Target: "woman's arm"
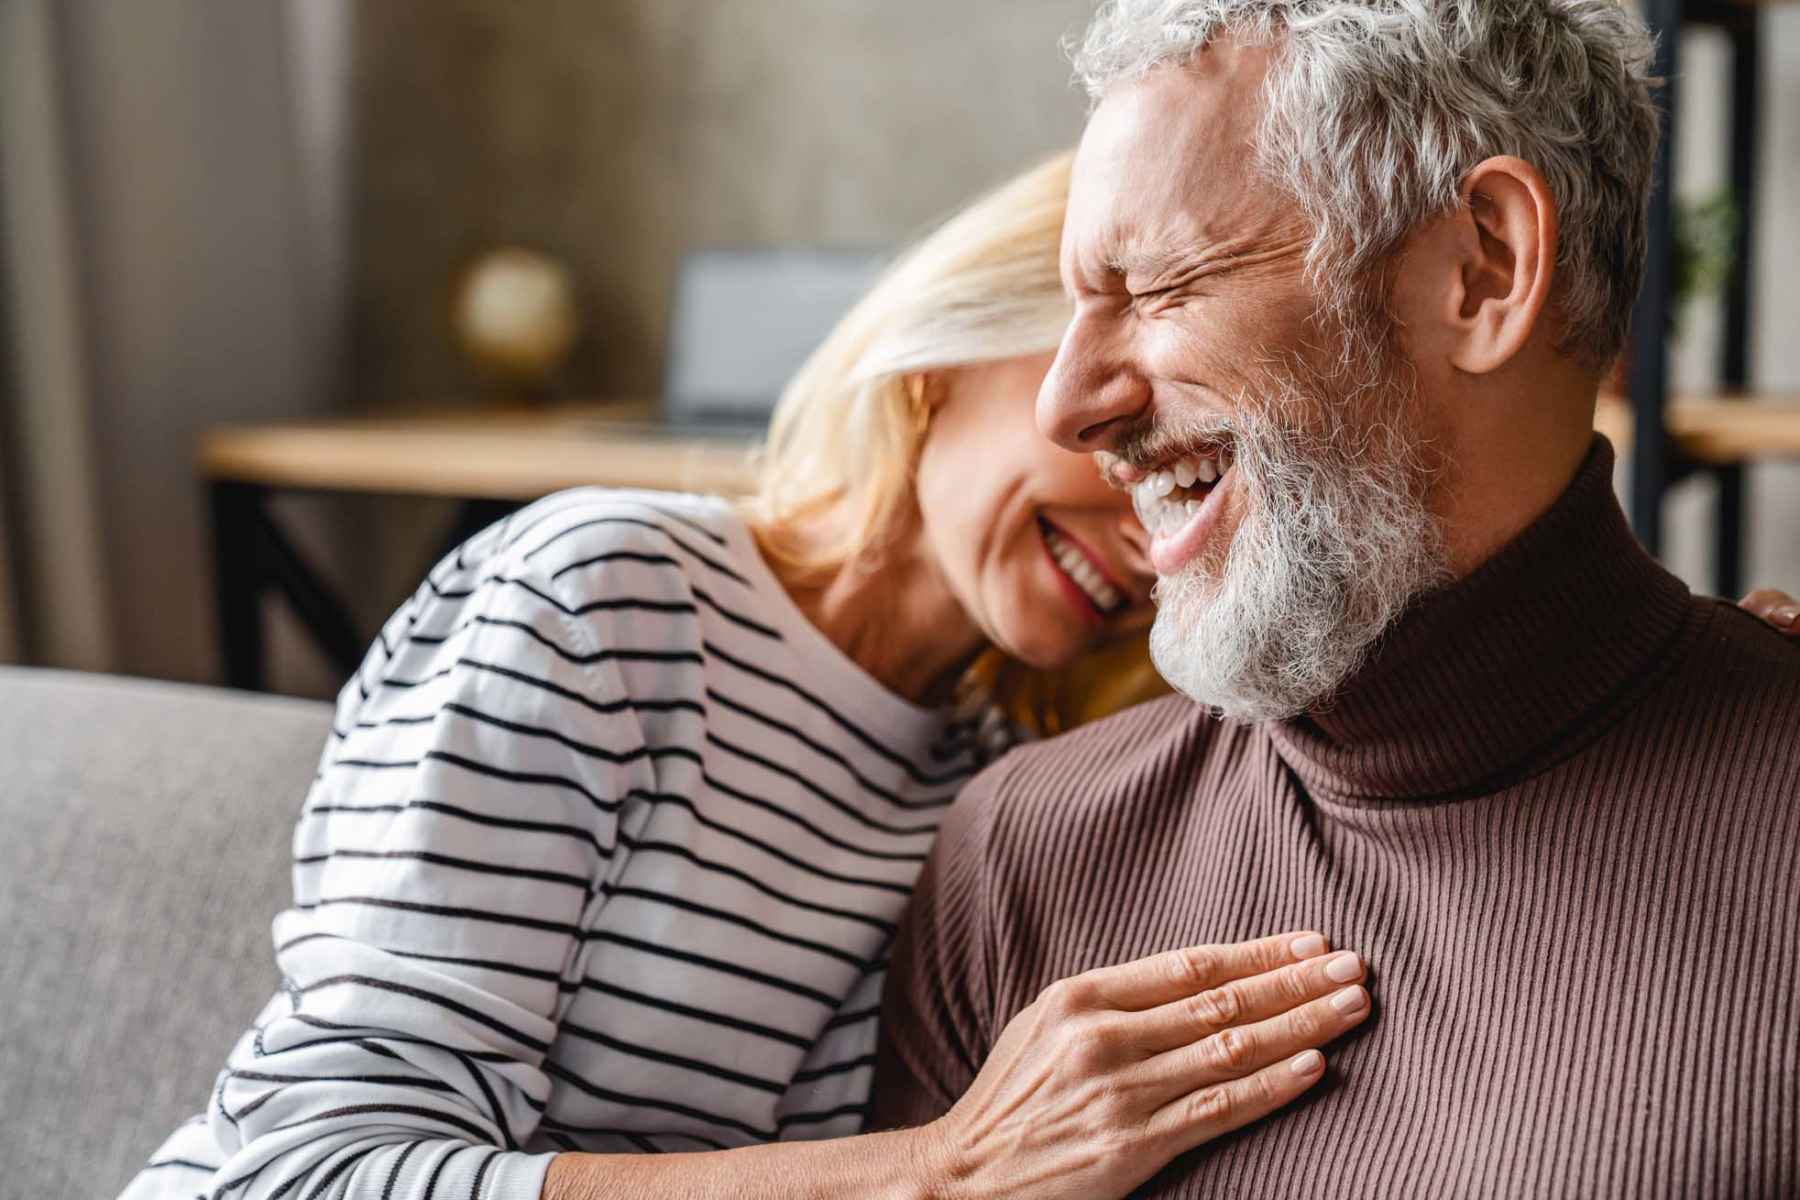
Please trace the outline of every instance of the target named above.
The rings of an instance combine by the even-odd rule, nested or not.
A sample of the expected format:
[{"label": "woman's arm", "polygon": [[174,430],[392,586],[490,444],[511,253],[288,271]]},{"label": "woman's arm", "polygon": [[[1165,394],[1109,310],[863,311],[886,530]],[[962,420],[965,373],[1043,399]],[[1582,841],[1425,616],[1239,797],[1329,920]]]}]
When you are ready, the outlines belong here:
[{"label": "woman's arm", "polygon": [[596,883],[619,852],[615,818],[623,797],[648,779],[640,729],[617,671],[597,655],[589,623],[578,624],[548,571],[497,547],[496,526],[442,565],[390,622],[340,701],[331,738],[294,834],[294,904],[274,922],[282,990],[234,1049],[208,1109],[209,1130],[225,1161],[211,1184],[236,1200],[331,1195],[399,1200],[448,1195],[525,1200],[537,1196],[551,1155],[525,1152],[552,1089],[544,1064],[566,1006],[564,980],[578,979],[593,945],[583,937],[604,897]]},{"label": "woman's arm", "polygon": [[700,1200],[728,1196],[735,1200],[800,1200],[811,1197],[850,1200],[911,1200],[940,1194],[924,1184],[931,1174],[929,1139],[920,1131],[898,1131],[825,1141],[780,1143],[723,1151],[651,1155],[562,1153],[549,1164],[541,1200]]},{"label": "woman's arm", "polygon": [[922,1127],[823,1142],[786,1143],[717,1152],[653,1156],[562,1154],[549,1167],[541,1200],[680,1200],[728,1195],[735,1200],[945,1200],[984,1200],[1027,1195],[1036,1200],[1116,1200],[1179,1154],[1288,1104],[1320,1078],[1325,1063],[1315,1049],[1361,1023],[1369,1011],[1358,957],[1327,953],[1318,934],[1289,934],[1248,943],[1177,951],[1090,972],[1054,985],[1009,1023],[966,1095],[943,1117]]}]

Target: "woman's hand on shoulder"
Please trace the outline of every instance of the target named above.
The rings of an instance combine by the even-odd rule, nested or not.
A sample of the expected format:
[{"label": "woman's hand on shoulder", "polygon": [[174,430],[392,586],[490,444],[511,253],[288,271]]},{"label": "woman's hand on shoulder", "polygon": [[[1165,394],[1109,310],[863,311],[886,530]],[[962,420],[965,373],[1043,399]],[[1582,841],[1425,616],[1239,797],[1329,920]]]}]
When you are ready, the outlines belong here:
[{"label": "woman's hand on shoulder", "polygon": [[1759,618],[1777,630],[1790,636],[1800,636],[1800,601],[1782,591],[1772,588],[1760,588],[1752,591],[1738,602],[1740,607]]},{"label": "woman's hand on shoulder", "polygon": [[1054,984],[1009,1022],[967,1094],[944,1116],[924,1129],[929,1174],[945,1196],[1113,1200],[1130,1192],[1178,1155],[1287,1105],[1318,1081],[1325,1067],[1318,1048],[1361,1024],[1371,1011],[1360,957],[1345,950],[1329,955],[1323,936],[1293,933],[1250,942],[1179,950],[1081,974]]}]

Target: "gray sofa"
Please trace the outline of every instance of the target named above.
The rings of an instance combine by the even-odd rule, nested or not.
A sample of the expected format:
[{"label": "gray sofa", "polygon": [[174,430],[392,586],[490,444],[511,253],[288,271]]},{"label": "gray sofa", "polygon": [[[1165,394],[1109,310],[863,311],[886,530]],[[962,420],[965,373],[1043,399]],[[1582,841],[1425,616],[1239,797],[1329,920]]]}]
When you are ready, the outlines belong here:
[{"label": "gray sofa", "polygon": [[275,987],[269,921],[291,896],[288,858],[293,825],[329,726],[330,706],[196,687],[0,667],[0,1199],[92,1200],[114,1196],[177,1122],[202,1109],[225,1053]]}]

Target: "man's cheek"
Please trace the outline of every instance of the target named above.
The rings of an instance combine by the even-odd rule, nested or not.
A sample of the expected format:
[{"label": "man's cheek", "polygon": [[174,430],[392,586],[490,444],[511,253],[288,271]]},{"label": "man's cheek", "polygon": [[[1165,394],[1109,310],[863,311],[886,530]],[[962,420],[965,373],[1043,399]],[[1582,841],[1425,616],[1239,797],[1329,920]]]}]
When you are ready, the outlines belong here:
[{"label": "man's cheek", "polygon": [[1242,340],[1232,341],[1237,335],[1231,322],[1215,323],[1197,318],[1180,322],[1165,322],[1146,339],[1145,368],[1150,379],[1203,386],[1219,396],[1230,397],[1244,385],[1242,366],[1253,359],[1244,352],[1250,344]]},{"label": "man's cheek", "polygon": [[1248,507],[1249,502],[1240,481],[1226,497],[1225,509],[1214,536],[1205,550],[1203,560],[1207,574],[1216,579],[1223,579],[1229,561],[1231,550],[1241,529],[1249,516]]}]

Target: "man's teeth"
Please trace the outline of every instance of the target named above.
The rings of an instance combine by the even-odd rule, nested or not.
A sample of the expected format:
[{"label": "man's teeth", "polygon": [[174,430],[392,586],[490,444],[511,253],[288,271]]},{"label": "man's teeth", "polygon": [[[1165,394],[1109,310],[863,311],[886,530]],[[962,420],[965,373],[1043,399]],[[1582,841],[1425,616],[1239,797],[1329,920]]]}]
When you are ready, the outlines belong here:
[{"label": "man's teeth", "polygon": [[1223,472],[1217,456],[1195,454],[1180,460],[1167,469],[1152,472],[1132,488],[1134,505],[1145,528],[1154,536],[1175,532],[1199,511],[1202,501],[1200,496],[1176,495],[1176,491],[1214,484]]},{"label": "man's teeth", "polygon": [[1100,573],[1077,547],[1054,528],[1046,526],[1044,535],[1047,547],[1059,568],[1073,580],[1101,613],[1109,613],[1121,605],[1124,598]]}]

